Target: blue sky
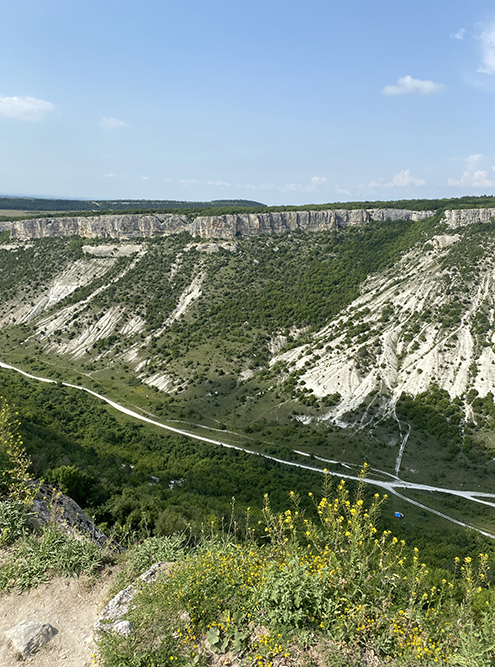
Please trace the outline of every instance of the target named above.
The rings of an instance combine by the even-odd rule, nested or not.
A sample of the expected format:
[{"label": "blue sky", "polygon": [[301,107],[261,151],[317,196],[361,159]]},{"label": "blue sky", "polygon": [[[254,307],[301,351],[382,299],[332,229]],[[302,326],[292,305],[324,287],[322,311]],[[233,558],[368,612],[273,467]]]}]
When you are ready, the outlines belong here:
[{"label": "blue sky", "polygon": [[0,13],[0,194],[94,198],[141,198],[195,200],[246,198],[270,204],[299,204],[337,201],[460,196],[495,192],[495,3],[473,0],[348,0],[344,2],[329,0],[236,0],[1,0]]}]

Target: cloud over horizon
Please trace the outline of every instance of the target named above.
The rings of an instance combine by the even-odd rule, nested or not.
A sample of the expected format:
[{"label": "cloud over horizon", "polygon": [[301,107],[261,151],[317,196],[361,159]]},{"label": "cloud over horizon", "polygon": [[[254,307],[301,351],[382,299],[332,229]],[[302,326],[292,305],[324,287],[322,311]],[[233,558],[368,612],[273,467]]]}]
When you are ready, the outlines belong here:
[{"label": "cloud over horizon", "polygon": [[488,177],[488,172],[484,170],[478,170],[474,172],[464,171],[460,179],[449,178],[447,182],[447,186],[454,187],[464,187],[487,188],[491,188],[495,187],[495,180],[490,180]]},{"label": "cloud over horizon", "polygon": [[6,97],[0,95],[0,117],[5,118],[27,121],[40,121],[48,113],[55,110],[55,105],[47,101],[28,96],[22,96]]},{"label": "cloud over horizon", "polygon": [[119,128],[128,127],[127,123],[121,120],[114,118],[102,117],[99,125],[105,129],[115,129]]},{"label": "cloud over horizon", "polygon": [[315,191],[318,186],[325,185],[327,181],[327,177],[313,176],[308,184],[289,183],[280,188],[281,191],[288,192],[292,191],[299,192],[310,192]]},{"label": "cloud over horizon", "polygon": [[[466,164],[466,169],[459,179],[449,178],[447,182],[447,186],[452,187],[463,187],[486,188],[490,188],[495,187],[495,180],[490,180],[487,171],[479,168],[480,164],[486,157],[481,153],[469,155],[465,160]],[[495,166],[491,169],[495,171]]]},{"label": "cloud over horizon", "polygon": [[376,181],[371,181],[368,186],[370,188],[384,188],[407,187],[412,186],[417,187],[427,185],[424,179],[412,176],[410,169],[400,171],[395,174],[390,182]]},{"label": "cloud over horizon", "polygon": [[424,95],[442,93],[445,89],[445,85],[428,80],[413,79],[410,75],[405,75],[407,76],[400,77],[395,85],[386,85],[382,90],[382,94],[386,96],[397,96],[407,94],[419,94]]}]

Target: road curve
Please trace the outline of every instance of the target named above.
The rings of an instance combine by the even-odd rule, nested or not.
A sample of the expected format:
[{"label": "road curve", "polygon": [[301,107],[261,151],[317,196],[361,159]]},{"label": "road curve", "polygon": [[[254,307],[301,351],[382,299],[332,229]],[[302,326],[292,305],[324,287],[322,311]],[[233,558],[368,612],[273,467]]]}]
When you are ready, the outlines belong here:
[{"label": "road curve", "polygon": [[[188,432],[184,430],[169,426],[133,411],[98,393],[82,386],[69,383],[61,382],[63,386],[83,391],[103,401],[121,413],[171,432],[179,434],[196,440],[261,457],[284,465],[354,481],[360,481],[360,476],[331,471],[295,462],[289,461],[210,438]],[[401,480],[385,481],[366,478],[364,482],[378,487],[401,498],[405,501],[437,515],[460,526],[473,530],[485,536],[495,539],[495,535],[482,530],[454,518],[404,496],[396,491],[396,487],[404,489],[432,491],[458,495],[476,502],[482,502],[473,496],[495,497],[495,494],[457,490],[405,482]],[[57,384],[57,381],[33,375],[11,365],[0,361],[0,368],[14,371],[28,378],[47,383]],[[495,506],[491,503],[483,503]]]}]

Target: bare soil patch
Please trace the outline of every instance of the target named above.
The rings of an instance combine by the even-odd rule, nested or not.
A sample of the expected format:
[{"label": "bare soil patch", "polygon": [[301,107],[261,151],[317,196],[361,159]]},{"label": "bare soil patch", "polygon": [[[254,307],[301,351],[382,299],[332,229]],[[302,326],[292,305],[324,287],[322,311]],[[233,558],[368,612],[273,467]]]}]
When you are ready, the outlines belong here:
[{"label": "bare soil patch", "polygon": [[93,657],[96,647],[93,635],[93,626],[106,602],[109,589],[114,579],[116,568],[107,570],[94,585],[84,579],[64,578],[55,578],[49,583],[21,593],[12,593],[0,597],[0,666],[5,667],[19,667],[20,663],[16,659],[4,633],[23,621],[35,621],[52,624],[58,632],[42,649],[25,661],[34,667],[87,667],[94,664]]}]

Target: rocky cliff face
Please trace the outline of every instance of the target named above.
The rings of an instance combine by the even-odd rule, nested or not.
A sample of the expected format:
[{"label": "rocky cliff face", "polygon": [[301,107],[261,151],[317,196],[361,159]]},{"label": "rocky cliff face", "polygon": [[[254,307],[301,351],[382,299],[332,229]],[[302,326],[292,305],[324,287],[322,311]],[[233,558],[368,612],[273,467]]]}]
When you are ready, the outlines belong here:
[{"label": "rocky cliff face", "polygon": [[388,208],[386,209],[368,209],[367,213],[369,213],[370,219],[377,221],[384,221],[388,219],[393,221],[400,220],[411,220],[416,221],[423,220],[434,215],[435,211],[428,210],[426,211],[418,211],[399,209]]},{"label": "rocky cliff face", "polygon": [[[196,237],[232,240],[239,236],[251,236],[263,234],[272,234],[295,230],[310,231],[335,230],[349,226],[368,224],[371,220],[423,220],[433,215],[435,211],[415,211],[403,209],[342,209],[340,210],[294,211],[254,214],[242,214],[198,217],[191,224],[184,215],[162,214],[107,215],[86,217],[41,218],[23,221],[0,223],[0,230],[11,228],[11,238],[21,240],[48,237],[76,235],[87,238],[103,237],[121,239],[163,236],[188,231]],[[488,222],[495,217],[495,208],[450,210],[445,212],[445,220],[452,229],[478,222]]]},{"label": "rocky cliff face", "polygon": [[491,219],[495,217],[495,208],[483,208],[480,209],[449,210],[445,212],[445,218],[449,227],[451,228],[455,228],[471,224],[477,222],[490,222]]},{"label": "rocky cliff face", "polygon": [[24,221],[17,221],[12,224],[11,238],[22,240],[36,238],[77,235],[86,238],[103,237],[127,239],[132,238],[162,236],[179,233],[189,228],[189,222],[185,216],[162,214],[142,215],[138,214],[130,215],[108,215],[85,217],[41,218]]},{"label": "rocky cliff face", "polygon": [[142,237],[163,236],[188,231],[194,236],[231,240],[238,236],[252,236],[262,234],[270,234],[296,230],[313,231],[336,230],[343,227],[366,224],[373,220],[421,220],[433,215],[432,211],[412,211],[401,209],[363,209],[344,210],[290,211],[273,213],[208,216],[198,217],[190,224],[185,216],[166,214],[142,215],[109,215],[86,217],[42,218],[24,221],[17,221],[12,224],[11,239],[24,240],[34,238],[77,235],[86,238],[103,237],[125,239]]},{"label": "rocky cliff face", "polygon": [[299,229],[305,231],[313,231],[334,230],[351,225],[362,225],[368,223],[370,219],[368,212],[362,209],[354,210],[300,211],[292,211],[258,214],[246,214],[200,217],[196,218],[191,225],[190,231],[193,235],[208,238],[212,237],[228,239],[232,239],[238,236],[250,236],[277,233]]}]

